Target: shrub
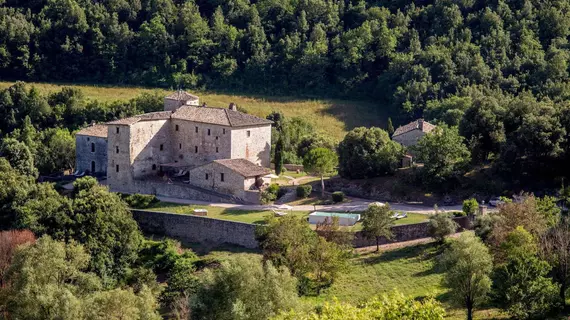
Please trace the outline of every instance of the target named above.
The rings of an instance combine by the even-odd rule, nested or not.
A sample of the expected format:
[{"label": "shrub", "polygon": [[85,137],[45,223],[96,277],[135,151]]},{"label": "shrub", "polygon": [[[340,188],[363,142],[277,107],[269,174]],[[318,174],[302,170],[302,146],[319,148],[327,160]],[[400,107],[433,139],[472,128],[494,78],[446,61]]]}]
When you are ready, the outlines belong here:
[{"label": "shrub", "polygon": [[278,199],[282,197],[289,192],[288,191],[286,188],[279,188],[277,192],[276,198]]},{"label": "shrub", "polygon": [[332,194],[332,199],[334,203],[336,203],[343,202],[345,199],[345,194],[341,191],[337,191]]},{"label": "shrub", "polygon": [[455,217],[464,217],[468,215],[465,212],[461,211],[453,211],[455,212],[450,212],[450,214],[451,214]]},{"label": "shrub", "polygon": [[134,194],[130,195],[123,195],[123,199],[129,206],[129,207],[137,209],[145,209],[158,202],[159,202],[158,198],[154,195]]},{"label": "shrub", "polygon": [[429,232],[430,236],[440,243],[444,242],[446,236],[453,234],[457,228],[457,224],[445,213],[436,211],[434,215],[430,216],[428,223]]},{"label": "shrub", "polygon": [[312,190],[312,186],[310,185],[301,185],[297,187],[296,192],[297,197],[302,198],[306,198],[311,194]]},{"label": "shrub", "polygon": [[275,184],[271,184],[266,190],[268,192],[277,196],[278,190],[279,192],[280,187],[279,185],[274,183]]},{"label": "shrub", "polygon": [[467,215],[474,215],[476,212],[479,206],[479,205],[476,199],[472,198],[471,199],[465,200],[464,200],[462,209],[466,216]]},{"label": "shrub", "polygon": [[276,194],[270,192],[269,188],[261,192],[260,196],[260,200],[261,204],[268,204],[276,200],[277,196]]}]

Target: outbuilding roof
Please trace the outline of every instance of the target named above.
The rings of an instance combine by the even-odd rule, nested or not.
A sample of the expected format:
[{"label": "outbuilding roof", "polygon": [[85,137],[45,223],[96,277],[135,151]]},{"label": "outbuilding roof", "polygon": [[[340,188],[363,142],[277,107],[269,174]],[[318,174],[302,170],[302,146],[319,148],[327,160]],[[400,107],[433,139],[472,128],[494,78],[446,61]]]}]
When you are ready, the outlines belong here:
[{"label": "outbuilding roof", "polygon": [[131,125],[141,121],[158,120],[168,120],[173,113],[170,111],[162,111],[158,112],[147,113],[131,117],[112,121],[106,124],[113,125]]},{"label": "outbuilding roof", "polygon": [[175,100],[179,101],[183,101],[194,100],[199,99],[199,97],[191,94],[185,91],[179,90],[178,90],[165,97],[167,99]]},{"label": "outbuilding roof", "polygon": [[182,106],[172,114],[172,118],[175,119],[187,120],[197,122],[213,124],[225,126],[235,127],[256,125],[271,124],[272,121],[237,111],[224,108],[203,107],[189,106]]},{"label": "outbuilding roof", "polygon": [[392,137],[394,137],[417,129],[425,133],[427,133],[433,130],[436,126],[422,119],[418,119],[416,120],[411,122],[403,126],[398,127],[393,134]]},{"label": "outbuilding roof", "polygon": [[267,174],[271,172],[271,170],[255,164],[248,160],[244,159],[222,159],[218,160],[212,161],[226,167],[231,170],[247,178],[249,177],[262,176]]},{"label": "outbuilding roof", "polygon": [[82,129],[75,134],[78,135],[91,136],[96,137],[107,138],[107,134],[108,130],[107,125],[103,124],[93,124],[83,129]]}]

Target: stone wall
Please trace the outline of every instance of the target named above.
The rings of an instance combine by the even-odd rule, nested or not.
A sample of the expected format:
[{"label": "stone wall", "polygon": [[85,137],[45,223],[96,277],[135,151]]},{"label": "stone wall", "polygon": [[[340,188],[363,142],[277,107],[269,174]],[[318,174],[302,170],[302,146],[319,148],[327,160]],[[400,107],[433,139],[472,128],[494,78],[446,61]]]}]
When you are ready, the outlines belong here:
[{"label": "stone wall", "polygon": [[[385,244],[391,242],[400,242],[430,237],[428,230],[428,222],[414,224],[400,225],[392,227],[392,231],[394,238],[390,241],[382,237],[380,240],[380,244]],[[353,241],[353,246],[357,248],[362,247],[372,246],[376,245],[376,240],[374,239],[367,238],[363,232],[361,231],[355,233],[355,237]],[[458,231],[472,228],[470,218],[466,217],[458,217],[453,219],[459,226]]]},{"label": "stone wall", "polygon": [[393,140],[403,145],[408,147],[409,146],[415,145],[419,139],[425,135],[425,133],[418,129],[416,129],[409,132],[393,137]]},{"label": "stone wall", "polygon": [[[143,232],[163,235],[183,240],[198,242],[227,243],[251,248],[255,248],[259,245],[255,239],[255,225],[251,224],[232,221],[221,220],[191,215],[186,215],[136,210],[133,210],[133,217],[138,222],[140,227]],[[401,225],[392,227],[394,238],[391,242],[399,242],[419,239],[429,237],[428,230],[428,222],[415,224]],[[352,245],[357,248],[377,245],[375,239],[366,238],[362,231],[354,233],[356,234]],[[471,229],[471,219],[468,217],[459,217],[454,219],[459,225],[458,230]],[[385,244],[389,242],[386,238],[380,238],[380,244]]]},{"label": "stone wall", "polygon": [[[192,169],[189,174],[191,183],[194,185],[219,192],[231,194],[243,199],[245,197],[244,192],[245,178],[234,171],[216,162],[212,162]],[[221,181],[221,175],[224,174],[224,181]]]},{"label": "stone wall", "polygon": [[[76,159],[75,170],[82,172],[88,171],[92,174],[105,174],[107,171],[107,139],[105,138],[92,136],[76,135]],[[95,172],[92,172],[92,166],[94,162]]]},{"label": "stone wall", "polygon": [[270,165],[271,141],[271,125],[267,124],[267,125],[238,128],[232,128],[231,135],[231,159],[243,158],[262,166],[268,168]]},{"label": "stone wall", "polygon": [[172,155],[172,149],[170,129],[170,120],[153,120],[151,121],[140,121],[130,126],[130,155],[132,175],[134,179],[137,179],[149,176],[156,176],[161,164],[173,162]]},{"label": "stone wall", "polygon": [[199,123],[191,121],[178,119],[171,119],[171,139],[174,161],[176,161],[187,164],[192,167],[204,164],[217,159],[227,159],[231,157],[231,132],[230,127],[221,126],[212,124]]},{"label": "stone wall", "polygon": [[255,238],[255,225],[246,223],[221,220],[198,216],[190,215],[172,214],[168,213],[133,210],[133,217],[138,223],[143,232],[162,235],[182,240],[195,242],[221,244],[226,243],[242,246],[248,248],[257,248],[258,244]]}]

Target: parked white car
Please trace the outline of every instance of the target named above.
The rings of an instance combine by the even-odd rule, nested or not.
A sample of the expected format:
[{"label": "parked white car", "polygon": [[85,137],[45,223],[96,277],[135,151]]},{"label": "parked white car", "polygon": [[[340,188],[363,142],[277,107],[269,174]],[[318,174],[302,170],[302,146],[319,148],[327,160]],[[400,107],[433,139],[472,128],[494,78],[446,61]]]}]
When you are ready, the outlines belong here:
[{"label": "parked white car", "polygon": [[499,198],[501,197],[494,197],[490,199],[489,204],[494,207],[498,207],[497,206],[505,203],[504,201]]}]

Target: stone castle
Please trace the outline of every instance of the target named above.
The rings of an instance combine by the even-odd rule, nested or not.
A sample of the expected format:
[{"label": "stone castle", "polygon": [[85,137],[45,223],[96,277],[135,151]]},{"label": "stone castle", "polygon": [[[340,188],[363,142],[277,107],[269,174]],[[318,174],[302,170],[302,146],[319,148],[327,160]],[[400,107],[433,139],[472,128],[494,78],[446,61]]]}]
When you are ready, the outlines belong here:
[{"label": "stone castle", "polygon": [[116,192],[153,194],[161,196],[206,201],[227,201],[247,203],[259,203],[259,187],[269,182],[267,176],[270,172],[271,121],[237,111],[236,105],[232,103],[226,108],[215,108],[204,105],[200,106],[198,97],[183,91],[178,91],[164,98],[164,111],[149,113],[100,124],[94,124],[76,133],[76,168],[78,172],[104,177],[111,190]]}]

